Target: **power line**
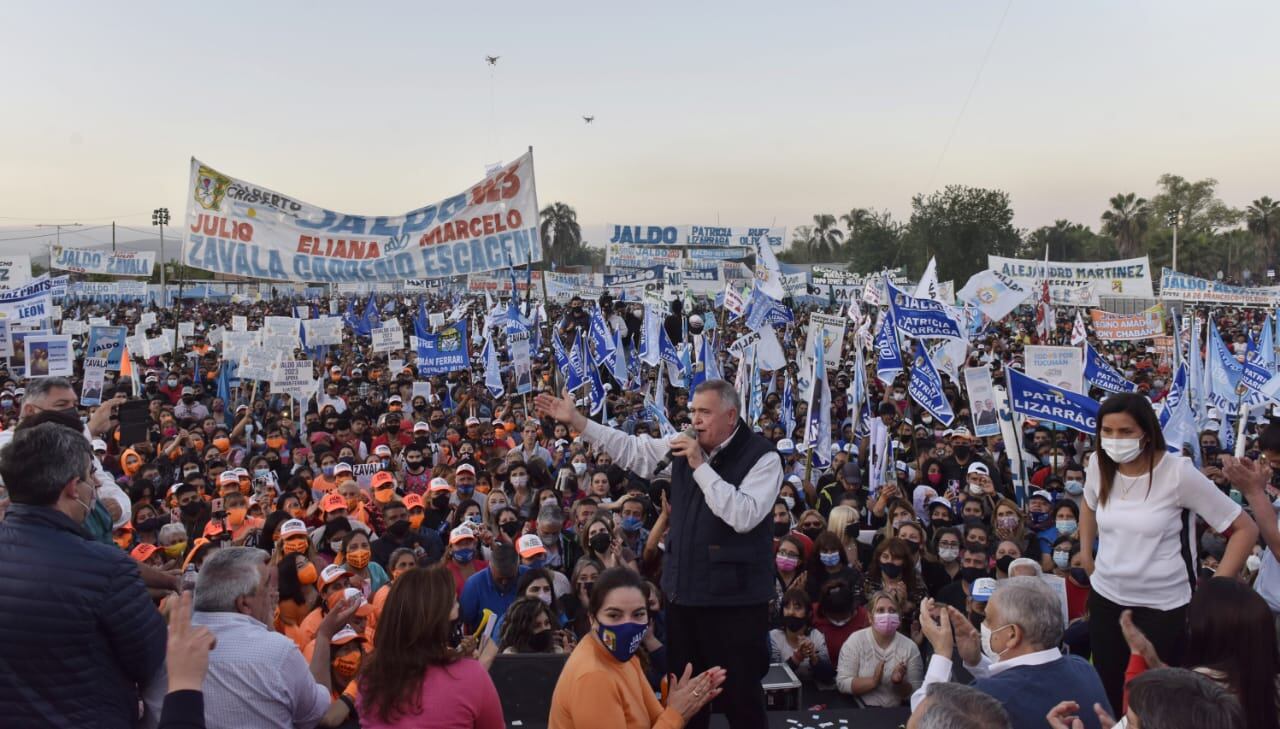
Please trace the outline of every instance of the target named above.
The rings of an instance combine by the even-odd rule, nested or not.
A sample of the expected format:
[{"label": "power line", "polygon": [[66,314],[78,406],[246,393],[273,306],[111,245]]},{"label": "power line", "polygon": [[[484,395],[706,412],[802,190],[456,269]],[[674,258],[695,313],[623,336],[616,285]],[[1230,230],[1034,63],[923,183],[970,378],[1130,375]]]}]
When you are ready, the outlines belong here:
[{"label": "power line", "polygon": [[[141,212],[115,215],[97,216],[71,216],[67,220],[112,220],[116,219],[137,217],[150,214],[150,210]],[[44,221],[45,217],[0,216],[0,220],[35,221]]]},{"label": "power line", "polygon": [[[27,236],[19,236],[0,238],[0,242],[6,241],[23,240],[33,240],[54,237],[59,234],[56,232]],[[78,233],[82,233],[89,230],[93,230],[110,227],[107,225],[100,225],[98,226],[92,226],[75,230],[68,230],[66,234]]]}]

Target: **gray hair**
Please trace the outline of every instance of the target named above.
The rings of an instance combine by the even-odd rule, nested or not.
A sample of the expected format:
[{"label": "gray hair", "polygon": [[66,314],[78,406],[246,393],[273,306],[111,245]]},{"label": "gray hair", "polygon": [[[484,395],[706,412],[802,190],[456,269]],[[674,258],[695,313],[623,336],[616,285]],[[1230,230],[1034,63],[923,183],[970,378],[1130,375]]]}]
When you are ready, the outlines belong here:
[{"label": "gray hair", "polygon": [[991,600],[997,602],[997,612],[1002,623],[1016,625],[1021,628],[1029,644],[1039,650],[1049,649],[1058,645],[1061,641],[1064,629],[1060,598],[1039,577],[1021,576],[999,581]]},{"label": "gray hair", "polygon": [[46,398],[53,389],[74,389],[71,383],[66,377],[52,376],[32,380],[26,387],[23,402],[32,402]]},{"label": "gray hair", "polygon": [[1020,567],[1030,567],[1032,570],[1032,576],[1040,576],[1044,574],[1042,568],[1039,563],[1032,559],[1026,557],[1013,560],[1009,567],[1009,575],[1013,576],[1014,570]]},{"label": "gray hair", "polygon": [[927,689],[927,706],[918,717],[917,729],[1011,729],[1011,723],[1007,712],[995,698],[971,686],[956,683],[938,682],[929,685]]},{"label": "gray hair", "polygon": [[1178,729],[1244,729],[1246,725],[1245,713],[1237,697],[1221,685],[1198,672],[1179,668],[1162,668],[1148,670],[1129,682],[1129,707],[1144,726]]},{"label": "gray hair", "polygon": [[559,506],[553,505],[541,506],[537,516],[537,522],[547,524],[563,524],[565,517],[563,511]]},{"label": "gray hair", "polygon": [[695,387],[694,393],[713,392],[719,395],[724,406],[733,409],[736,413],[741,413],[741,403],[739,395],[732,384],[722,379],[709,379]]},{"label": "gray hair", "polygon": [[176,535],[181,538],[175,541],[187,540],[188,536],[184,525],[179,522],[174,522],[162,525],[157,535],[157,542],[163,545],[168,537]]},{"label": "gray hair", "polygon": [[82,433],[53,422],[44,422],[32,427],[16,429],[10,442],[0,449],[0,478],[8,487],[11,499],[14,503],[38,506],[50,506],[56,503],[64,486],[73,479],[82,478],[92,470],[93,454],[90,445]]},{"label": "gray hair", "polygon": [[235,602],[239,598],[255,595],[261,586],[261,574],[259,567],[267,563],[269,556],[264,550],[246,547],[226,547],[214,551],[202,564],[197,575],[196,588],[193,606],[195,610],[206,612],[236,612]]}]

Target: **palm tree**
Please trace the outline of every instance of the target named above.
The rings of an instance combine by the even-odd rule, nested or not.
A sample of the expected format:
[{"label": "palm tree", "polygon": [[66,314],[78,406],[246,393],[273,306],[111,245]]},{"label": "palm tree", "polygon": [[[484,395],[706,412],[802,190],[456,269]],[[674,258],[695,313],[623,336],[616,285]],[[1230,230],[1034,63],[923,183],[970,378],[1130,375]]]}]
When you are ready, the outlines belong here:
[{"label": "palm tree", "polygon": [[582,244],[581,228],[576,218],[576,211],[566,203],[556,202],[542,209],[541,214],[540,234],[543,244],[546,260],[553,266],[558,263],[563,265],[571,261]]},{"label": "palm tree", "polygon": [[815,227],[814,227],[812,247],[814,260],[821,262],[830,261],[839,248],[840,244],[844,238],[844,233],[836,227],[836,216],[828,214],[819,214],[814,216]]},{"label": "palm tree", "polygon": [[1122,258],[1131,257],[1138,253],[1150,223],[1151,205],[1147,199],[1139,197],[1134,193],[1114,195],[1109,202],[1112,207],[1101,215],[1102,231],[1115,239],[1118,255]]},{"label": "palm tree", "polygon": [[1280,203],[1267,196],[1263,196],[1250,204],[1245,213],[1248,231],[1257,235],[1266,254],[1266,259],[1269,266],[1272,260],[1272,254],[1277,238],[1280,238]]},{"label": "palm tree", "polygon": [[778,255],[779,260],[792,263],[805,262],[810,256],[813,246],[814,237],[811,226],[801,225],[792,230],[793,237],[790,247]]}]

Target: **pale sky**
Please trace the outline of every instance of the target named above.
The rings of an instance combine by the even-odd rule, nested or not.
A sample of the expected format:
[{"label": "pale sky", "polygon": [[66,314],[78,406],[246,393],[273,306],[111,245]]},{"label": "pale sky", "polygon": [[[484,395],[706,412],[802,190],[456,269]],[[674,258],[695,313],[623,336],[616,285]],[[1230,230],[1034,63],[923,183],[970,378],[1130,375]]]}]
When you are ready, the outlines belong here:
[{"label": "pale sky", "polygon": [[[150,209],[167,205],[180,220],[190,158],[309,202],[352,213],[397,214],[456,193],[482,177],[485,163],[511,159],[533,145],[539,202],[568,201],[597,242],[605,223],[803,225],[817,212],[842,213],[855,206],[888,209],[905,218],[912,195],[956,183],[1003,188],[1012,196],[1018,227],[1033,228],[1063,217],[1096,227],[1108,196],[1125,190],[1150,195],[1161,172],[1218,179],[1225,202],[1241,208],[1260,195],[1280,196],[1280,99],[1279,2],[966,0],[962,2],[683,2],[308,3],[8,3],[0,29],[0,225],[9,239],[38,222],[120,223],[149,230]],[[101,228],[66,240],[84,244],[108,240]],[[483,56],[502,56],[492,74]]]}]

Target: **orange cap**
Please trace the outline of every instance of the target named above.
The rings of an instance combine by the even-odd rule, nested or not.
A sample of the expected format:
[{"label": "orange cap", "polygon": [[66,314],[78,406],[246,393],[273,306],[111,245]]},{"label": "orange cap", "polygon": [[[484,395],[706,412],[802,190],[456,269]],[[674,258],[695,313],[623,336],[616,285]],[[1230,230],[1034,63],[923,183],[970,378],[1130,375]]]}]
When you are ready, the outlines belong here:
[{"label": "orange cap", "polygon": [[144,562],[156,553],[158,549],[155,545],[143,543],[134,547],[130,554],[133,558],[139,562]]},{"label": "orange cap", "polygon": [[341,509],[347,509],[346,500],[342,495],[336,492],[330,492],[324,496],[321,502],[321,509],[327,513]]}]

